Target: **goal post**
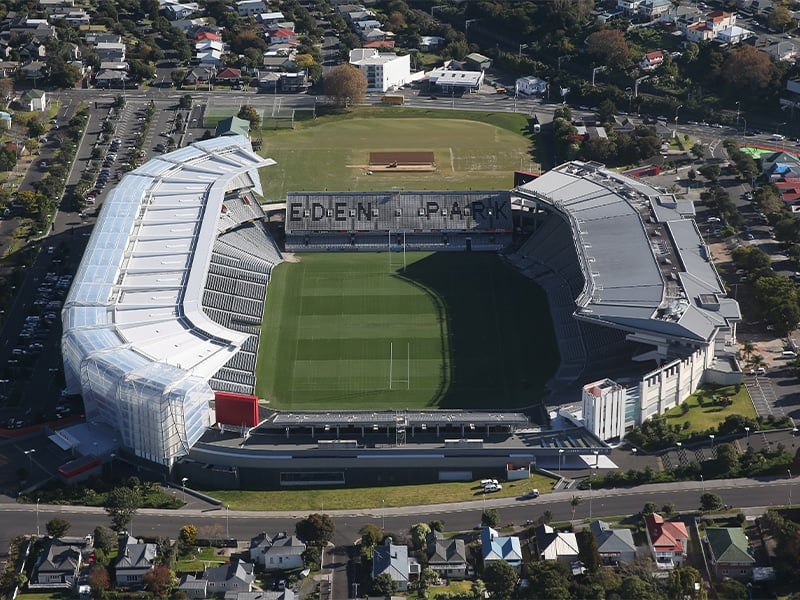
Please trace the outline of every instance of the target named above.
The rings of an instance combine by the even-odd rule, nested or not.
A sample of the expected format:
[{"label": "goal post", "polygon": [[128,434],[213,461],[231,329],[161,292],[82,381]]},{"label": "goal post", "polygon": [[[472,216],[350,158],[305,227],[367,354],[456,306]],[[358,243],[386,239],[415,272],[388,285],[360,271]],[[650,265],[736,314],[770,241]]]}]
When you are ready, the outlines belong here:
[{"label": "goal post", "polygon": [[390,391],[394,389],[394,384],[397,383],[401,384],[406,383],[406,390],[410,389],[410,342],[407,342],[406,365],[406,374],[405,379],[395,379],[394,362],[394,347],[393,342],[390,342],[389,355],[389,367],[388,386]]}]

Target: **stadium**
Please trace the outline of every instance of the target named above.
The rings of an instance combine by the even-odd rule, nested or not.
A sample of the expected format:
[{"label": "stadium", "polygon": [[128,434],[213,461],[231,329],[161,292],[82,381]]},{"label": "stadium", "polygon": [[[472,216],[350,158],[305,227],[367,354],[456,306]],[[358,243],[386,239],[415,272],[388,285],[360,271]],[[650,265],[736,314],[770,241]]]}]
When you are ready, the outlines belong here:
[{"label": "stadium", "polygon": [[[275,164],[254,153],[246,136],[234,135],[202,141],[154,159],[125,176],[106,201],[64,306],[62,348],[68,393],[83,396],[87,422],[59,435],[61,442],[105,460],[116,451],[154,463],[199,486],[237,488],[465,480],[504,470],[509,474],[570,459],[579,464],[609,451],[605,441],[619,438],[628,427],[676,405],[703,382],[731,383],[742,377],[734,353],[738,306],[726,293],[694,221],[692,203],[594,164],[570,162],[510,191],[342,193],[300,192],[288,194],[280,244],[274,238],[261,205],[258,169]],[[273,410],[254,396],[265,302],[273,269],[293,252],[386,252],[390,262],[411,251],[499,252],[506,262],[545,291],[562,362],[548,384],[548,405],[581,404],[580,414],[564,413],[576,426],[553,429],[542,426],[537,410],[499,410],[489,397],[482,409],[443,408],[428,410],[376,406],[370,410]],[[112,443],[80,442],[101,434]]]}]

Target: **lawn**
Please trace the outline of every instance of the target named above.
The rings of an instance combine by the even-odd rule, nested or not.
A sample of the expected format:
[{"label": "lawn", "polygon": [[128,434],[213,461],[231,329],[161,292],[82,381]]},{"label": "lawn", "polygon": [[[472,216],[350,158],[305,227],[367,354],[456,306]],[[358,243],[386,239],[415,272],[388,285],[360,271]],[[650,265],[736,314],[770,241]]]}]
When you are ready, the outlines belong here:
[{"label": "lawn", "polygon": [[[445,483],[365,488],[351,488],[263,491],[217,490],[208,491],[209,495],[219,499],[234,510],[309,511],[371,509],[378,511],[384,508],[480,500],[484,496],[478,482],[452,482]],[[522,496],[536,487],[543,494],[552,491],[555,480],[540,474],[532,474],[531,478],[503,483],[503,490],[485,495],[487,499]],[[537,500],[530,500],[531,505],[535,504]]]},{"label": "lawn", "polygon": [[[399,188],[414,190],[507,189],[513,186],[513,171],[522,168],[526,170],[539,167],[532,164],[532,143],[527,134],[527,116],[519,114],[478,113],[393,107],[389,108],[359,108],[351,112],[297,122],[295,129],[264,130],[263,146],[260,153],[276,161],[278,165],[260,170],[265,201],[283,201],[288,191],[369,191]],[[368,173],[368,159],[370,151],[433,151],[437,170],[429,173]]]},{"label": "lawn", "polygon": [[427,591],[426,598],[429,600],[434,600],[435,598],[439,598],[443,595],[461,597],[471,593],[473,581],[465,580],[463,581],[450,581],[446,586],[436,586],[432,587]]},{"label": "lawn", "polygon": [[199,552],[192,558],[182,558],[177,561],[175,571],[178,573],[194,573],[202,571],[206,568],[224,564],[231,559],[227,554],[218,554],[218,548],[208,547],[201,547]]},{"label": "lawn", "polygon": [[[673,408],[665,414],[668,424],[682,426],[687,420],[690,424],[689,429],[682,431],[683,436],[705,431],[710,428],[715,428],[719,425],[730,415],[737,414],[749,418],[755,419],[757,415],[744,385],[741,385],[737,394],[735,386],[728,386],[724,387],[705,385],[685,400],[690,410],[686,413],[679,407]],[[733,400],[732,404],[725,407],[719,406],[713,403],[714,396],[722,397],[727,396]],[[704,406],[700,406],[699,401],[702,397]]]},{"label": "lawn", "polygon": [[258,361],[256,395],[269,401],[271,406],[282,410],[424,408],[514,408],[535,404],[544,392],[544,384],[558,367],[558,354],[546,299],[542,290],[492,253],[408,253],[406,270],[402,270],[402,255],[391,253],[351,253],[303,254],[298,262],[283,262],[273,271],[267,299]]}]

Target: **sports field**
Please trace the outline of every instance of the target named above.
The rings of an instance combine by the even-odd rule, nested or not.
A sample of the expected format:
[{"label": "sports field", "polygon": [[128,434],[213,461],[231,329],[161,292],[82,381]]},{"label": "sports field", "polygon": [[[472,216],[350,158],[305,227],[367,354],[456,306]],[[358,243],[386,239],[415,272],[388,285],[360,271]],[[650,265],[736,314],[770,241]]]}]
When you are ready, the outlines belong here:
[{"label": "sports field", "polygon": [[[513,186],[513,170],[531,168],[531,140],[523,134],[526,128],[526,116],[517,114],[495,115],[475,113],[456,113],[398,108],[394,112],[379,109],[358,111],[351,115],[319,118],[313,121],[303,121],[293,130],[264,131],[264,142],[260,153],[277,161],[277,165],[260,171],[266,201],[284,201],[287,191],[366,191],[399,188],[411,190],[472,189],[508,189]],[[433,151],[437,170],[429,173],[368,172],[369,152]]]},{"label": "sports field", "polygon": [[257,395],[270,401],[272,407],[287,410],[321,409],[448,408],[507,408],[531,405],[540,399],[545,381],[555,372],[559,359],[545,294],[492,253],[408,253],[404,270],[402,253],[352,253],[302,254],[298,262],[283,262],[273,272],[268,292],[257,372]]}]

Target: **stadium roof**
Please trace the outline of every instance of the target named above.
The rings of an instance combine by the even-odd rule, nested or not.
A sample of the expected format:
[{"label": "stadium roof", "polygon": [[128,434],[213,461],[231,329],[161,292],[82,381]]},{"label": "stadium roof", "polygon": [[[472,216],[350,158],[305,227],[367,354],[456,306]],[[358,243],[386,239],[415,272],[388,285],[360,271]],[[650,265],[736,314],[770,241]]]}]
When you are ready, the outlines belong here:
[{"label": "stadium roof", "polygon": [[65,305],[63,330],[83,339],[90,351],[115,348],[128,350],[130,366],[153,362],[175,366],[201,377],[210,377],[224,365],[248,336],[225,328],[209,319],[202,310],[201,299],[225,191],[232,188],[251,187],[261,191],[257,168],[275,163],[252,152],[249,141],[242,136],[228,136],[203,141],[151,160],[125,176],[105,202]]},{"label": "stadium roof", "polygon": [[738,304],[729,298],[693,219],[694,210],[691,204],[635,179],[629,178],[592,163],[571,162],[560,166],[515,190],[525,203],[543,203],[554,208],[569,221],[586,284],[576,301],[579,318],[634,331],[649,331],[659,335],[702,342],[712,340],[719,329],[740,318]]},{"label": "stadium roof", "polygon": [[436,410],[438,411],[355,411],[278,413],[269,421],[272,425],[280,427],[293,426],[311,426],[340,425],[369,426],[394,427],[400,418],[407,426],[422,425],[450,425],[459,426],[463,424],[468,426],[503,425],[511,427],[522,427],[529,424],[529,420],[523,413]]}]

